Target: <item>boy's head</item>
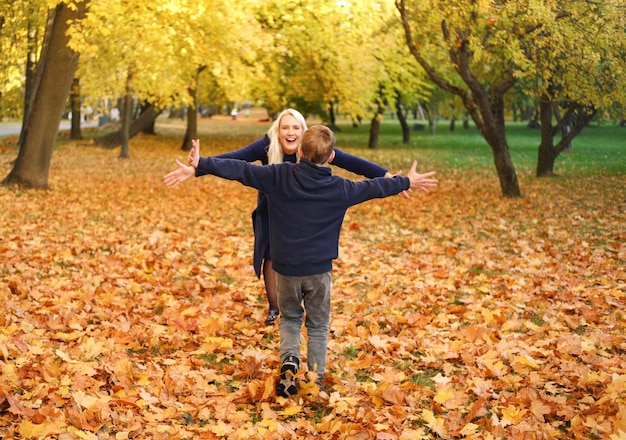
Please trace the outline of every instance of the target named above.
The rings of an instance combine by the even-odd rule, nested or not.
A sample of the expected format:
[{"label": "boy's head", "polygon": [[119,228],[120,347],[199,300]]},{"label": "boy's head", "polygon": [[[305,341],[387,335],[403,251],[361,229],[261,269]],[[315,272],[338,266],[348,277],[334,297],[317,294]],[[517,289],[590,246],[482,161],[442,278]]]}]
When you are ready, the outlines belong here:
[{"label": "boy's head", "polygon": [[319,165],[323,164],[329,161],[334,155],[335,138],[333,133],[328,127],[320,125],[315,125],[310,127],[304,132],[300,148],[301,152],[301,157],[309,160]]}]

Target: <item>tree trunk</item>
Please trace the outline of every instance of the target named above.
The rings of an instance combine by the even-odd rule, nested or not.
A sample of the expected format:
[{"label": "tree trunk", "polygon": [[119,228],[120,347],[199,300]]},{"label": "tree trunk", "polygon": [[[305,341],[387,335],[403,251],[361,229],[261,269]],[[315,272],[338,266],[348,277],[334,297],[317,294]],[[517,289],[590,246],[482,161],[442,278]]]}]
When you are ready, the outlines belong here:
[{"label": "tree trunk", "polygon": [[401,100],[401,96],[399,92],[396,92],[396,115],[400,123],[402,130],[403,144],[410,144],[410,129],[408,123],[407,123],[405,114],[402,110]]},{"label": "tree trunk", "polygon": [[181,147],[182,151],[191,151],[191,141],[197,138],[197,129],[198,125],[197,120],[196,89],[191,87],[190,87],[189,89],[189,93],[192,98],[192,104],[190,104],[187,110],[187,125],[185,135]]},{"label": "tree trunk", "polygon": [[384,106],[380,99],[377,103],[377,110],[371,121],[370,129],[370,133],[368,147],[371,149],[376,149],[378,144],[380,127],[380,124],[384,114]]},{"label": "tree trunk", "polygon": [[[480,103],[479,108],[482,116],[481,121],[488,121],[480,126],[480,132],[491,148],[494,159],[494,163],[499,179],[502,196],[510,198],[517,198],[521,197],[521,192],[518,181],[516,171],[511,158],[508,143],[506,138],[504,112],[504,98],[503,93],[493,90],[491,93],[491,100],[483,99]],[[485,104],[489,101],[489,105]]]},{"label": "tree trunk", "polygon": [[[141,133],[149,135],[156,135],[156,131],[155,127],[156,123],[156,119],[157,118],[153,119],[151,123],[141,130]],[[147,101],[143,101],[140,108],[140,112],[138,116],[137,117],[143,113],[150,105]]]},{"label": "tree trunk", "polygon": [[556,157],[554,153],[552,118],[552,105],[547,97],[543,96],[540,100],[539,107],[539,115],[541,127],[541,139],[538,151],[538,155],[536,173],[536,177],[548,177],[554,175],[554,165]]},{"label": "tree trunk", "polygon": [[81,126],[81,121],[82,117],[81,110],[80,82],[78,78],[74,78],[71,89],[70,94],[71,122],[70,139],[77,140],[82,139]]},{"label": "tree trunk", "polygon": [[62,3],[48,13],[51,14],[50,25],[47,30],[38,67],[33,93],[33,98],[18,155],[12,170],[2,183],[8,184],[15,183],[23,187],[48,188],[48,180],[52,154],[62,115],[78,62],[78,54],[69,48],[68,22],[83,19],[86,12],[88,1],[76,3],[73,9]]},{"label": "tree trunk", "polygon": [[450,119],[449,130],[450,132],[454,132],[455,131],[456,119],[457,118],[453,117]]},{"label": "tree trunk", "polygon": [[187,111],[187,126],[185,136],[180,150],[186,151],[190,151],[191,147],[191,141],[197,137],[198,118],[197,95],[197,91],[198,79],[202,71],[206,69],[206,66],[201,66],[197,71],[194,80],[193,85],[187,89],[192,100],[192,102]]},{"label": "tree trunk", "polygon": [[380,127],[380,121],[376,115],[371,121],[370,127],[369,140],[368,147],[371,149],[376,149],[378,144],[379,135]]},{"label": "tree trunk", "polygon": [[423,107],[428,124],[429,128],[429,133],[435,136],[438,123],[439,116],[438,109],[438,105],[435,103],[424,103]]},{"label": "tree trunk", "polygon": [[329,127],[332,131],[336,132],[340,132],[340,128],[336,125],[336,117],[334,109],[334,106],[332,102],[329,102],[328,108],[329,116]]},{"label": "tree trunk", "polygon": [[123,106],[121,114],[121,126],[120,130],[121,142],[120,158],[130,158],[129,149],[129,144],[130,136],[129,136],[132,112],[132,100],[130,84],[131,79],[131,75],[128,76],[127,81],[126,91],[123,102]]},{"label": "tree trunk", "polygon": [[498,174],[502,195],[509,198],[517,198],[521,197],[521,192],[518,181],[515,168],[512,162],[506,140],[504,140],[504,144],[500,148],[493,152],[494,158],[494,162]]},{"label": "tree trunk", "polygon": [[[24,134],[27,123],[27,119],[30,111],[30,107],[33,96],[33,90],[35,81],[37,64],[38,40],[39,36],[37,27],[33,22],[33,18],[36,14],[32,11],[29,15],[28,24],[28,41],[27,45],[28,49],[25,73],[25,87],[23,111],[22,126],[18,143],[21,146]],[[50,14],[49,19],[53,18]]]},{"label": "tree trunk", "polygon": [[[565,115],[559,119],[556,127],[552,127],[552,116],[555,109],[547,96],[543,96],[540,102],[541,142],[538,151],[538,156],[536,172],[536,177],[546,177],[555,176],[554,169],[558,156],[564,151],[568,151],[571,147],[573,139],[584,129],[593,118],[597,112],[594,108],[575,103],[568,103]],[[558,133],[561,133],[561,139],[555,146],[554,139]]]},{"label": "tree trunk", "polygon": [[[131,139],[139,133],[146,127],[151,125],[159,114],[151,103],[140,115],[140,116],[131,122],[128,132],[129,139]],[[94,139],[94,145],[110,149],[114,149],[121,145],[122,141],[122,135],[120,130]]]}]

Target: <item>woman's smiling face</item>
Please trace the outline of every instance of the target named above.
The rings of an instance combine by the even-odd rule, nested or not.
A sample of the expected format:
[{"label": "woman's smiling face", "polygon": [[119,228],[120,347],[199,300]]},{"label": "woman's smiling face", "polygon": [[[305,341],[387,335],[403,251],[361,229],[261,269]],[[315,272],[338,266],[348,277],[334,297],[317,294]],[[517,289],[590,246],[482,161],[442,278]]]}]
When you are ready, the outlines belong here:
[{"label": "woman's smiling face", "polygon": [[283,153],[288,155],[293,154],[297,151],[300,145],[303,132],[303,127],[299,121],[291,114],[285,114],[281,119],[279,127],[279,138]]}]

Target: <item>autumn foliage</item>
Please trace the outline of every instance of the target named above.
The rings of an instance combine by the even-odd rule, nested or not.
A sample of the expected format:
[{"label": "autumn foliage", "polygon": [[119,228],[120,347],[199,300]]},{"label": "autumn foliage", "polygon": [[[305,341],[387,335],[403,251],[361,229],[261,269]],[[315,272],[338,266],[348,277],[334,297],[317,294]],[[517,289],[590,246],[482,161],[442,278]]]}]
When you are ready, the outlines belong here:
[{"label": "autumn foliage", "polygon": [[[300,396],[288,400],[274,396],[278,366],[278,328],[263,326],[266,306],[262,284],[252,271],[252,232],[250,215],[257,197],[254,190],[209,176],[193,180],[174,190],[162,186],[161,177],[174,167],[174,158],[184,158],[178,138],[140,136],[131,143],[131,160],[119,160],[117,152],[77,143],[60,144],[53,157],[49,192],[0,187],[0,303],[0,436],[4,439],[20,438],[91,439],[455,439],[626,439],[626,282],[625,181],[623,176],[542,180],[523,176],[524,199],[503,200],[490,172],[437,168],[440,187],[431,193],[372,201],[348,211],[334,276],[328,386],[322,391],[303,374]],[[16,151],[5,148],[0,152],[1,172],[6,176]],[[219,144],[220,151],[241,146],[250,139],[235,139]],[[203,140],[203,154],[219,151],[209,140]]]}]

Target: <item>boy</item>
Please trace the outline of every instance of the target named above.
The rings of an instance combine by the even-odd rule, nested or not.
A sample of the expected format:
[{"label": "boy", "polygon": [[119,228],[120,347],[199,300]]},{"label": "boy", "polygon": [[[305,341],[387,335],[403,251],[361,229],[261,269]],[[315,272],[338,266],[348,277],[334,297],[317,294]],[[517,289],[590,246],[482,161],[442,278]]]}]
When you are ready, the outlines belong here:
[{"label": "boy", "polygon": [[280,312],[280,350],[281,366],[277,394],[282,397],[292,396],[298,391],[295,377],[299,370],[300,360],[300,342],[302,321],[306,311],[305,325],[308,333],[307,364],[309,371],[316,371],[319,384],[323,379],[325,370],[330,318],[330,298],[332,261],[338,257],[338,245],[341,226],[346,212],[349,207],[374,198],[382,198],[400,193],[411,188],[427,189],[437,185],[437,180],[429,178],[436,172],[417,174],[415,161],[407,176],[383,177],[356,182],[332,175],[331,168],[325,166],[334,155],[335,138],[331,130],[324,126],[311,126],[304,134],[299,151],[300,163],[286,163],[264,166],[233,159],[199,158],[198,169],[206,173],[236,181],[264,192],[268,195],[270,218],[270,250],[273,268],[277,274],[278,305]]}]

